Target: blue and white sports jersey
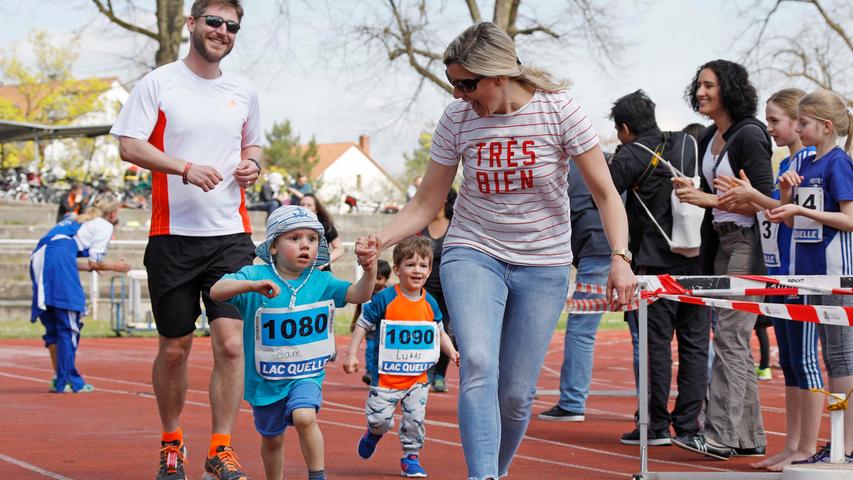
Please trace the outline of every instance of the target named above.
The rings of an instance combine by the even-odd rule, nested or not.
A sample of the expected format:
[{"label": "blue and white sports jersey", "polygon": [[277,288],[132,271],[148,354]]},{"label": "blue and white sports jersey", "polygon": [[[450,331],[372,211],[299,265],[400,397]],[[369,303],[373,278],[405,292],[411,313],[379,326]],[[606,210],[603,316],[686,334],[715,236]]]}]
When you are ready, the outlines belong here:
[{"label": "blue and white sports jersey", "polygon": [[[822,241],[816,243],[796,242],[794,269],[797,275],[845,275],[853,273],[853,234],[822,225],[823,234]],[[819,159],[802,162],[798,173],[804,178],[800,187],[817,187],[823,190],[823,210],[827,212],[840,212],[840,202],[853,200],[853,165],[849,156],[840,148],[836,147]]]},{"label": "blue and white sports jersey", "polygon": [[[782,266],[776,267],[768,267],[768,275],[788,275],[791,257],[793,253],[794,246],[791,241],[792,229],[784,223],[780,223],[778,229],[777,243],[779,248],[779,260]],[[790,169],[798,171],[800,166],[807,160],[809,160],[815,155],[816,151],[815,147],[806,147],[795,153],[793,157],[787,157],[780,162],[779,168],[772,193],[772,198],[776,200],[780,200],[781,193],[779,188],[781,176]]]}]

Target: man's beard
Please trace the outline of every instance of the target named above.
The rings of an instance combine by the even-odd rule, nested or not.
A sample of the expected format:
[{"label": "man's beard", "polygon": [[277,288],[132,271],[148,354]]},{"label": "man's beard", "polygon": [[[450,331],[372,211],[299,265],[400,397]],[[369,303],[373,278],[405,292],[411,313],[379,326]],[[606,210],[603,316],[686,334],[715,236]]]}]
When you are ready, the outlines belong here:
[{"label": "man's beard", "polygon": [[208,50],[205,44],[205,37],[203,33],[198,33],[194,32],[191,36],[191,39],[193,47],[205,60],[211,63],[217,63],[230,53],[234,46],[234,42],[231,42],[223,54],[219,56]]}]

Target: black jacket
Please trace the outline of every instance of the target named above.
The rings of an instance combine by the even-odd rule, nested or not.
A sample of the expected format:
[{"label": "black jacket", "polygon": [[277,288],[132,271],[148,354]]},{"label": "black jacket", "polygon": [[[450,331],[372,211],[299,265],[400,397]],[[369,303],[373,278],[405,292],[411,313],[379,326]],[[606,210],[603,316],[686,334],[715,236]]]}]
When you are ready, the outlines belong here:
[{"label": "black jacket", "polygon": [[[650,153],[635,144],[639,143],[654,151],[664,140],[664,134],[656,127],[639,135],[635,142],[617,147],[610,165],[610,170],[613,181],[620,194],[627,191],[625,202],[629,229],[629,247],[634,257],[636,267],[664,268],[677,267],[697,262],[697,258],[689,258],[672,252],[669,246],[631,190],[635,188],[652,160]],[[671,174],[666,166],[660,163],[639,187],[637,193],[663,230],[671,236],[672,228],[672,220],[671,195],[672,191]],[[680,148],[674,148],[674,144],[683,142],[670,135],[661,156],[687,175],[692,177],[695,166],[691,149],[690,159],[682,161]]]},{"label": "black jacket", "polygon": [[[754,117],[747,117],[733,124],[723,135],[726,145],[723,153],[727,153],[735,177],[742,168],[754,188],[765,195],[770,196],[773,186],[773,177],[771,161],[771,141],[764,124]],[[700,256],[703,266],[703,273],[714,275],[714,259],[719,246],[719,236],[713,229],[712,223],[713,219],[712,209],[707,209],[702,227],[702,244],[700,250]],[[764,266],[757,221],[753,227],[755,231],[755,239],[752,274],[763,274],[767,270]],[[705,153],[717,131],[716,126],[712,125],[702,133],[699,143],[700,173]],[[701,187],[703,191],[713,194],[713,190],[701,174]],[[743,128],[751,124],[759,127]]]}]

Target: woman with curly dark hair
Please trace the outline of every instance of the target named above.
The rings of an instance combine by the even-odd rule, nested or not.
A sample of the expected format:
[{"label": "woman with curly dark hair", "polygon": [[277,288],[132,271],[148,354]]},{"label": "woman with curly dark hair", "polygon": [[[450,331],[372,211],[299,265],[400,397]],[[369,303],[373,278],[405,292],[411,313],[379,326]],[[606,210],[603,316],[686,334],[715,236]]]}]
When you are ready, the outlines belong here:
[{"label": "woman with curly dark hair", "polygon": [[[755,208],[750,204],[722,204],[717,197],[726,191],[717,180],[717,176],[746,177],[755,189],[768,197],[773,187],[770,138],[764,125],[756,118],[757,94],[743,66],[726,60],[714,60],[701,66],[685,92],[685,98],[695,111],[711,119],[714,123],[700,135],[699,148],[701,171],[701,188],[697,189],[691,183],[672,179],[680,201],[707,208],[700,251],[706,274],[731,275],[765,273]],[[749,344],[751,334],[756,321],[756,314],[720,309],[714,329],[713,345],[715,354],[703,435],[676,435],[673,444],[721,460],[734,456],[759,456],[764,455],[766,443],[758,396],[758,385]],[[731,299],[758,301],[758,296]]]}]

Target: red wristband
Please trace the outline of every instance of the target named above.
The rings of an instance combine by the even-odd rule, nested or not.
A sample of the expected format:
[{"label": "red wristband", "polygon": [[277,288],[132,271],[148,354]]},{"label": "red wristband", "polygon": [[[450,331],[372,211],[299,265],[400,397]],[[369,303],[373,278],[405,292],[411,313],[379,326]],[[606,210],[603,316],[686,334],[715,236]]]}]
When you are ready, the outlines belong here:
[{"label": "red wristband", "polygon": [[193,165],[192,162],[186,162],[182,172],[182,180],[184,185],[189,184],[188,178],[187,177],[190,167]]}]

